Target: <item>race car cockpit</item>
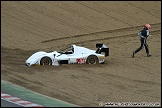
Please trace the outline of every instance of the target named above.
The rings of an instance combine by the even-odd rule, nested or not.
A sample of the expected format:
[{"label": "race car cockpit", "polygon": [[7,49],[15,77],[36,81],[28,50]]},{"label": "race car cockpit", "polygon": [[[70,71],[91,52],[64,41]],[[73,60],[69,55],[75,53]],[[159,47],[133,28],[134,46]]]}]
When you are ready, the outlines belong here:
[{"label": "race car cockpit", "polygon": [[73,45],[70,46],[60,51],[59,53],[64,54],[73,54],[74,52],[74,50]]}]

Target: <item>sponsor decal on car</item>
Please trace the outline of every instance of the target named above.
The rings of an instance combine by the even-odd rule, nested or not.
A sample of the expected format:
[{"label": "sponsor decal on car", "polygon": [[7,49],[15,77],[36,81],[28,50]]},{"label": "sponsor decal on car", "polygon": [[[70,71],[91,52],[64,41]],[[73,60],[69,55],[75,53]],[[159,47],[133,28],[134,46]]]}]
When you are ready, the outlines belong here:
[{"label": "sponsor decal on car", "polygon": [[77,58],[76,61],[77,64],[82,64],[86,63],[86,62],[85,58]]}]

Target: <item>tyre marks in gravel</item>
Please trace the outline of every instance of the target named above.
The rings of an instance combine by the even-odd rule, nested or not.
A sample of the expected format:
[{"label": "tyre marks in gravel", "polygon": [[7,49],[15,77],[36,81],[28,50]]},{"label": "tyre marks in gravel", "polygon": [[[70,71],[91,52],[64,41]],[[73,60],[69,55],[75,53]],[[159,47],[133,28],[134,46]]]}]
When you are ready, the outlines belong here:
[{"label": "tyre marks in gravel", "polygon": [[[58,43],[63,43],[67,45],[74,44],[78,44],[90,42],[95,41],[105,40],[115,38],[126,37],[130,37],[137,36],[137,32],[144,26],[142,25],[139,26],[126,28],[123,28],[119,29],[104,31],[97,32],[86,34],[76,35],[74,36],[62,37],[49,40],[42,41],[41,43],[44,44],[53,44],[53,42]],[[161,31],[161,23],[156,23],[154,24],[150,24],[152,28],[151,30],[151,34],[156,33],[160,33]]]}]

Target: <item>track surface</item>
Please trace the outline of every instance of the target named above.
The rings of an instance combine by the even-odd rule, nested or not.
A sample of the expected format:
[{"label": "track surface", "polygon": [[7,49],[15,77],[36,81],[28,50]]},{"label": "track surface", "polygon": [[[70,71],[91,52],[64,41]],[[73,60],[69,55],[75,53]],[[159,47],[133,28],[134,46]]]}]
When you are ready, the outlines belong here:
[{"label": "track surface", "polygon": [[2,100],[1,98],[1,107],[22,107],[22,106],[14,104],[14,103],[9,102],[5,100]]},{"label": "track surface", "polygon": [[[81,2],[75,1],[66,2],[62,1],[52,2],[2,2],[1,9],[2,22],[1,39],[1,77],[2,79],[22,86],[42,94],[59,99],[81,106],[99,106],[100,102],[161,102],[161,31],[161,1],[149,1],[147,2],[143,1],[131,2],[133,1],[125,2],[126,1],[118,2],[113,1],[103,2],[95,1],[91,2],[86,1]],[[47,51],[54,50],[58,50],[71,44],[74,44],[86,47],[95,50],[95,43],[103,43],[110,48],[110,56],[106,58],[106,63],[97,65],[62,65],[57,67],[53,66],[39,66],[29,68],[24,65],[25,60],[33,53],[40,50]],[[136,53],[135,58],[131,58],[132,51],[140,46],[140,42],[137,33],[142,28],[145,23],[151,23],[151,37],[148,38],[147,42],[149,46],[150,52],[152,55],[150,58],[146,57],[145,48],[137,54]]]}]

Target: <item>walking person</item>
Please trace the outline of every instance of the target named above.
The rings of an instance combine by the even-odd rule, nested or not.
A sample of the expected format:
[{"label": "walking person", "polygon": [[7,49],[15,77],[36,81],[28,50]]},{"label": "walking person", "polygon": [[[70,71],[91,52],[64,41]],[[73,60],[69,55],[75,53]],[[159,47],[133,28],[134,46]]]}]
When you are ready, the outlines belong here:
[{"label": "walking person", "polygon": [[138,33],[139,37],[140,36],[141,45],[137,50],[133,51],[132,57],[134,57],[134,55],[138,52],[139,52],[144,46],[146,51],[147,57],[148,57],[152,56],[149,54],[149,50],[148,46],[146,42],[148,36],[152,36],[150,34],[150,30],[151,26],[149,24],[145,24],[144,28],[142,28],[144,29],[139,32]]}]

